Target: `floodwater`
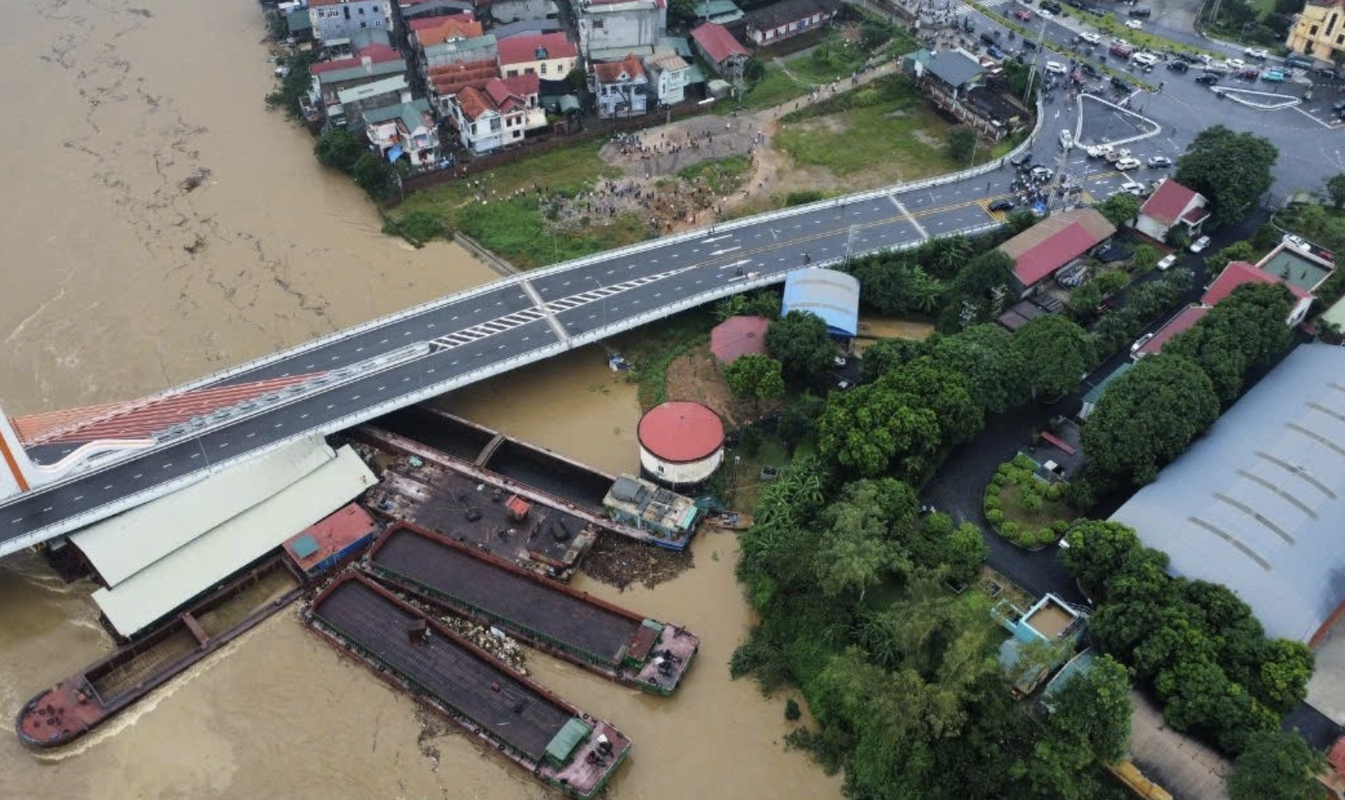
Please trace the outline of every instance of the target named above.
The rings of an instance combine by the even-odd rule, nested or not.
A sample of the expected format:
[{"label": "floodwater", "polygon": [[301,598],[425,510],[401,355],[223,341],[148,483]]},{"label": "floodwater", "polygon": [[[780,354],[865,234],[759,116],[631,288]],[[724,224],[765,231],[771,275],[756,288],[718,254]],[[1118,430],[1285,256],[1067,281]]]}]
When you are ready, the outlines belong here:
[{"label": "floodwater", "polygon": [[0,400],[11,415],[142,396],[346,326],[497,277],[460,247],[440,242],[418,251],[380,232],[380,218],[349,180],[321,168],[311,154],[312,138],[277,112],[266,112],[262,99],[275,84],[262,42],[263,25],[258,5],[244,0],[48,0],[9,5],[0,32],[0,91],[11,109],[0,121],[0,172],[8,199],[0,227]]},{"label": "floodwater", "polygon": [[[0,86],[9,101],[0,171],[12,199],[0,221],[0,397],[13,414],[140,396],[328,331],[494,277],[464,251],[442,243],[417,252],[379,233],[379,219],[347,181],[321,171],[310,156],[311,139],[261,107],[270,83],[257,7],[245,0],[52,0],[11,6],[0,34]],[[57,795],[72,800],[266,797],[520,800],[555,796],[459,735],[424,741],[413,704],[303,630],[293,608],[269,620],[68,749],[34,754],[0,730],[0,799]],[[684,623],[703,638],[702,650],[674,699],[648,697],[537,654],[530,661],[535,676],[588,711],[613,721],[635,740],[635,750],[608,791],[615,800],[670,800],[695,797],[840,797],[839,778],[828,778],[802,754],[784,749],[783,697],[766,700],[751,681],[729,681],[726,662],[753,620],[733,575],[737,542],[722,533],[695,541],[696,567],[654,589],[617,590],[579,578],[578,587],[659,618]],[[446,403],[455,412],[612,472],[637,467],[635,389],[608,371],[601,351],[591,347],[459,393]],[[0,560],[0,712],[9,720],[28,697],[104,654],[111,644],[97,623],[89,582],[63,585],[31,554]]]}]

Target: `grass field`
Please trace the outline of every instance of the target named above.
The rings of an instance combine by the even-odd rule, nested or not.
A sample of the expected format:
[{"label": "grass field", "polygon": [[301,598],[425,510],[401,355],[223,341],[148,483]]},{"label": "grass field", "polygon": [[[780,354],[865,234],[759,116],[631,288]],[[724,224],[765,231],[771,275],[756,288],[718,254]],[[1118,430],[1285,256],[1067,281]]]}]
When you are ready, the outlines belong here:
[{"label": "grass field", "polygon": [[[644,221],[632,215],[618,217],[613,225],[592,227],[577,235],[553,236],[544,228],[533,187],[542,186],[549,192],[571,195],[592,187],[600,178],[620,176],[620,171],[603,163],[598,154],[603,142],[591,142],[515,161],[473,177],[473,181],[481,181],[491,196],[485,204],[474,199],[478,189],[468,181],[453,181],[409,195],[405,202],[387,214],[394,221],[419,210],[433,214],[451,230],[468,235],[487,248],[521,268],[531,268],[589,254],[643,240],[649,235]],[[512,199],[504,199],[519,189],[526,194]]]},{"label": "grass field", "polygon": [[747,156],[738,155],[715,160],[701,162],[678,171],[677,176],[687,181],[693,181],[698,178],[703,178],[712,190],[719,195],[726,195],[736,192],[741,188],[744,177],[751,171],[751,162]]},{"label": "grass field", "polygon": [[1067,521],[1074,519],[1076,515],[1064,501],[1044,501],[1041,510],[1035,513],[1026,511],[1021,505],[1019,488],[1014,485],[1005,485],[999,496],[1006,522],[1014,522],[1024,531],[1037,530],[1062,520]]}]

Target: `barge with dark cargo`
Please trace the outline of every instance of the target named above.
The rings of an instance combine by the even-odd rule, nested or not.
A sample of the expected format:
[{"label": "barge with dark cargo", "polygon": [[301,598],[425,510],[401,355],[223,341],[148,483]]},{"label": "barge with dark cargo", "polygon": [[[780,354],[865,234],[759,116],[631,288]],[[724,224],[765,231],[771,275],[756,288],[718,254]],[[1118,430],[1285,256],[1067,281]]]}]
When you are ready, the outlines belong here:
[{"label": "barge with dark cargo", "polygon": [[631,742],[613,725],[582,712],[539,685],[515,673],[460,636],[358,572],[341,576],[314,599],[305,616],[312,629],[329,643],[363,663],[371,672],[441,715],[541,781],[578,798],[592,798],[602,789],[629,753]]},{"label": "barge with dark cargo", "polygon": [[333,570],[350,562],[371,543],[378,528],[371,515],[353,503],[283,543],[284,553],[272,555],[226,582],[222,587],[85,668],[28,700],[16,716],[16,732],[23,745],[42,749],[58,747],[73,742],[290,604]]},{"label": "barge with dark cargo", "polygon": [[401,522],[388,528],[371,549],[363,568],[379,580],[431,604],[497,627],[532,645],[612,679],[656,694],[671,695],[678,685],[699,648],[699,638],[679,626],[653,620],[567,587],[447,538]]}]

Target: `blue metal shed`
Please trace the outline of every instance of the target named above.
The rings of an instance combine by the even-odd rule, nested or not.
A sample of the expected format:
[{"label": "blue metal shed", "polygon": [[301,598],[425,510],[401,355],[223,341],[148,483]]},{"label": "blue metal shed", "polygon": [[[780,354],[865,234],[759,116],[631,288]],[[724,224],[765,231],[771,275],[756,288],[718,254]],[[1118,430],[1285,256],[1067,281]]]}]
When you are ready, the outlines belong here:
[{"label": "blue metal shed", "polygon": [[816,315],[826,322],[830,334],[838,337],[855,338],[858,333],[858,313],[860,284],[857,278],[841,272],[824,268],[807,268],[790,273],[786,279],[783,298],[782,315],[794,311],[805,311]]}]

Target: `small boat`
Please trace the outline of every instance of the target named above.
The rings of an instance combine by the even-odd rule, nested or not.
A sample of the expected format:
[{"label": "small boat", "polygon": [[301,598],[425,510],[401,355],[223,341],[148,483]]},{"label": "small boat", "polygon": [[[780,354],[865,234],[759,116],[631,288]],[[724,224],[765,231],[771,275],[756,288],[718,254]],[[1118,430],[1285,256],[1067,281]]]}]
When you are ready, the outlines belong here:
[{"label": "small boat", "polygon": [[751,528],[754,521],[750,514],[739,512],[725,512],[718,514],[707,515],[705,519],[707,524],[722,530],[741,531]]}]

